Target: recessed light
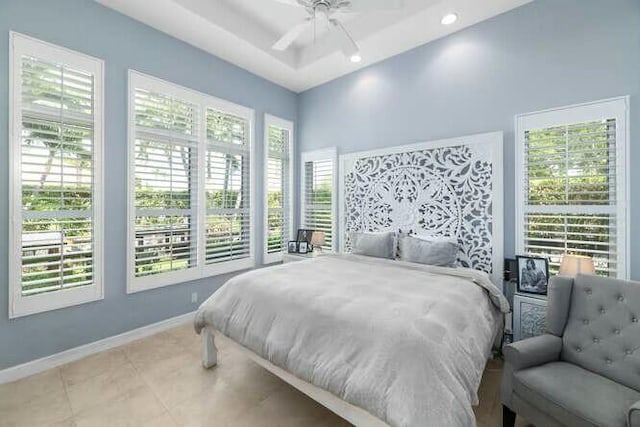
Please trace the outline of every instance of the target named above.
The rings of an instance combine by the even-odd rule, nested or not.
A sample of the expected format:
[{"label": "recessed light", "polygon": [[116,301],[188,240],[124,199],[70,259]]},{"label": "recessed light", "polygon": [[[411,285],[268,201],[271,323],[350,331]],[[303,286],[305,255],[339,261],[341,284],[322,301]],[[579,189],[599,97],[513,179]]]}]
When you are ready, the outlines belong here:
[{"label": "recessed light", "polygon": [[357,54],[353,54],[350,58],[350,61],[353,63],[357,63],[361,62],[362,58],[360,54],[359,53],[355,53]]},{"label": "recessed light", "polygon": [[449,13],[445,15],[444,15],[441,21],[442,24],[445,25],[450,25],[457,21],[458,17],[458,15],[454,13]]}]

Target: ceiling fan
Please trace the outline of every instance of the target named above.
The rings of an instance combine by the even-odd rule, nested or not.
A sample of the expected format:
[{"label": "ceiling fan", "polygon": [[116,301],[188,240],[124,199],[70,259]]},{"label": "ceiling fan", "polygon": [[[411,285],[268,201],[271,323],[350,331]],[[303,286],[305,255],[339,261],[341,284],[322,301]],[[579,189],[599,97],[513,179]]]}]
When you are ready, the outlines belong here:
[{"label": "ceiling fan", "polygon": [[276,0],[278,2],[305,9],[309,15],[304,22],[296,25],[281,37],[277,42],[272,45],[272,49],[279,51],[284,51],[307,30],[315,27],[318,20],[326,22],[329,29],[337,31],[340,36],[341,51],[355,62],[359,61],[359,47],[351,35],[337,18],[335,13],[356,13],[377,10],[389,10],[398,9],[403,6],[403,0]]}]

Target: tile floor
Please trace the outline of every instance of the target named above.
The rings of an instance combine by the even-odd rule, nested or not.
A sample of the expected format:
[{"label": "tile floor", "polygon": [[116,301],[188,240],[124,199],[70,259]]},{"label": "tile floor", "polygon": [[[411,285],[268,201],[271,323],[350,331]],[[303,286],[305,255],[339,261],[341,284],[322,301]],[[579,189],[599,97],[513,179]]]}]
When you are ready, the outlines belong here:
[{"label": "tile floor", "polygon": [[[218,340],[218,367],[207,371],[201,367],[200,342],[191,325],[185,325],[12,383],[0,385],[0,426],[154,426],[190,426],[343,427],[349,424],[229,347],[223,340]],[[480,404],[475,410],[479,426],[501,426],[501,407],[499,396],[501,364],[490,360],[485,372],[480,389]],[[522,420],[518,420],[518,427],[526,425]]]}]

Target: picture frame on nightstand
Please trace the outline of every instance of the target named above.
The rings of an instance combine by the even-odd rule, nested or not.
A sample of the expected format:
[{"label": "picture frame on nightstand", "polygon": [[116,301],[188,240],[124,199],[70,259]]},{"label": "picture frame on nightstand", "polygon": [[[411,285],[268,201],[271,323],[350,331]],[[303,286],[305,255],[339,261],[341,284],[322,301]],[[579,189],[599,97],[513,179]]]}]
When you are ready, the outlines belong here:
[{"label": "picture frame on nightstand", "polygon": [[302,242],[306,242],[307,244],[311,244],[312,235],[314,230],[310,229],[298,229],[297,232],[297,236],[296,241],[297,239],[298,244]]},{"label": "picture frame on nightstand", "polygon": [[517,289],[519,293],[523,293],[541,295],[547,295],[548,282],[549,278],[549,265],[548,258],[533,256],[516,255],[516,261],[517,269],[516,273],[517,277]]}]

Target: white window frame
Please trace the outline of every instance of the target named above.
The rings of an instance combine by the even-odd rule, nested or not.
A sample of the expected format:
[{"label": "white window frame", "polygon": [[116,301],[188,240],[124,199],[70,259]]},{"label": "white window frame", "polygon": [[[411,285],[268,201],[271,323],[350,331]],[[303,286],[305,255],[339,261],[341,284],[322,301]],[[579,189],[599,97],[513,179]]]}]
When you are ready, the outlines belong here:
[{"label": "white window frame", "polygon": [[[10,210],[9,247],[9,318],[15,318],[103,299],[104,294],[103,283],[103,195],[103,181],[104,65],[103,60],[29,37],[16,32],[10,32],[9,82],[9,109],[10,113],[9,128],[9,188]],[[22,295],[21,270],[22,242],[21,143],[22,117],[21,92],[22,88],[21,67],[21,59],[22,55],[31,55],[40,59],[55,63],[60,63],[93,73],[94,77],[94,129],[93,148],[94,152],[93,165],[94,180],[93,187],[93,217],[94,267],[93,272],[94,282],[90,285],[27,296]]]},{"label": "white window frame", "polygon": [[[516,176],[516,221],[515,246],[517,254],[524,254],[525,247],[524,240],[525,227],[524,219],[526,212],[524,188],[526,167],[525,152],[525,132],[529,129],[539,129],[569,124],[601,120],[607,118],[616,118],[616,186],[617,202],[616,207],[618,250],[619,256],[617,274],[618,279],[628,279],[630,272],[629,226],[630,222],[629,207],[629,176],[630,166],[628,153],[630,136],[629,129],[629,96],[621,96],[592,102],[577,104],[535,112],[517,115],[515,119],[516,141],[515,154]],[[568,206],[567,210],[573,213],[593,213],[588,206]]]},{"label": "white window frame", "polygon": [[[255,121],[253,109],[239,105],[133,70],[129,70],[128,89],[128,178],[127,186],[128,196],[127,255],[127,293],[134,293],[194,280],[251,268],[255,267],[255,160],[253,138]],[[136,216],[135,199],[135,91],[136,87],[160,93],[173,95],[183,100],[195,104],[198,109],[199,125],[197,150],[198,156],[197,200],[196,231],[197,256],[196,266],[186,270],[139,277],[135,277],[135,220]],[[212,109],[235,115],[248,120],[248,138],[250,162],[249,170],[250,200],[250,240],[249,257],[243,259],[227,261],[215,264],[206,265],[206,238],[203,233],[206,228],[205,174],[207,142],[206,133],[206,109]]]},{"label": "white window frame", "polygon": [[[263,214],[264,218],[263,227],[263,264],[268,264],[282,261],[283,256],[282,252],[276,253],[268,253],[268,170],[269,148],[269,128],[272,126],[287,130],[289,134],[289,171],[288,176],[289,184],[289,192],[285,207],[282,209],[287,211],[289,228],[285,233],[288,231],[289,239],[294,234],[294,210],[293,206],[294,180],[295,152],[294,122],[268,114],[264,115],[264,138],[263,145],[264,149],[263,164],[264,173],[263,194]],[[285,240],[284,244],[286,248],[287,243]]]},{"label": "white window frame", "polygon": [[335,146],[330,148],[305,152],[301,153],[300,164],[300,221],[301,227],[305,222],[305,217],[304,213],[305,209],[305,163],[316,161],[330,160],[333,162],[332,185],[332,205],[331,209],[332,215],[332,240],[331,251],[336,252],[339,247],[338,242],[338,230],[337,226],[338,216],[338,207],[337,203],[338,197],[338,152]]}]

